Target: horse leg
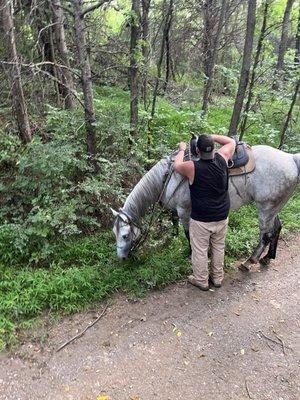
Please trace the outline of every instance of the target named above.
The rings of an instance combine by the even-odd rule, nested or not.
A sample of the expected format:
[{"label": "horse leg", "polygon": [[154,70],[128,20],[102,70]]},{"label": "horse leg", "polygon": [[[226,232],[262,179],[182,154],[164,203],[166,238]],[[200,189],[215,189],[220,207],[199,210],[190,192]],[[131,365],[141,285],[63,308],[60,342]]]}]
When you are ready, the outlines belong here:
[{"label": "horse leg", "polygon": [[177,214],[176,211],[172,211],[171,214],[171,219],[173,227],[173,236],[176,237],[179,235],[179,219]]},{"label": "horse leg", "polygon": [[185,229],[185,231],[184,229],[185,235],[188,241],[189,249],[189,256],[191,256],[192,252],[190,241],[190,238],[189,229]]},{"label": "horse leg", "polygon": [[251,265],[256,263],[258,262],[261,255],[264,251],[267,246],[270,242],[270,235],[269,233],[265,233],[261,235],[260,234],[260,239],[259,243],[251,255],[245,262],[241,264],[239,268],[243,271],[250,271]]},{"label": "horse leg", "polygon": [[186,238],[187,238],[189,247],[189,255],[190,257],[192,252],[190,242],[189,225],[190,215],[190,211],[185,209],[186,208],[178,207],[177,210],[178,216],[183,226]]},{"label": "horse leg", "polygon": [[273,231],[269,247],[268,253],[261,259],[260,258],[260,262],[263,266],[267,266],[270,262],[271,259],[275,259],[276,257],[276,253],[277,249],[278,241],[282,227],[282,224],[278,216],[276,216],[274,223]]},{"label": "horse leg", "polygon": [[260,239],[258,244],[251,255],[239,268],[244,271],[250,271],[251,265],[258,262],[262,254],[266,248],[271,242],[274,237],[274,230],[275,220],[278,213],[274,213],[274,210],[271,204],[267,203],[269,204],[257,205],[259,217],[260,229]]}]

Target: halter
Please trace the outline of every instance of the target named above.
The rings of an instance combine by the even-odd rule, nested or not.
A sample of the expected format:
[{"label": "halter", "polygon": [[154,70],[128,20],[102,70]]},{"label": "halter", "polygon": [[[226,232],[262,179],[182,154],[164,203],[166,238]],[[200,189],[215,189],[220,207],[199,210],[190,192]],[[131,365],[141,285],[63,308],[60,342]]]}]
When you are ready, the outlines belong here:
[{"label": "halter", "polygon": [[[126,212],[121,208],[119,210],[119,215],[118,215],[122,220],[124,222],[130,224],[128,225],[133,225],[140,229],[141,229],[139,225],[134,221],[133,217],[132,217]],[[127,220],[123,218],[122,217],[122,213],[127,219]]]},{"label": "halter", "polygon": [[[137,237],[137,236],[132,228],[133,226],[137,228],[141,231],[141,229],[140,227],[134,220],[130,215],[121,208],[120,207],[118,217],[126,224],[130,226],[130,231],[134,237],[132,239],[134,243]],[[125,215],[125,219],[124,217]]]}]

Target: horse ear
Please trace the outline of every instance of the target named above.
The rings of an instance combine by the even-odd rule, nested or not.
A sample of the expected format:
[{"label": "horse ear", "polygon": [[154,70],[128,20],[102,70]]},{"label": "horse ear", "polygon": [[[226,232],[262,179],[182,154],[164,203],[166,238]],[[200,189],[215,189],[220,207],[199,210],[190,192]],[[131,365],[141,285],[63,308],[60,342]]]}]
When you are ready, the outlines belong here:
[{"label": "horse ear", "polygon": [[129,222],[127,216],[123,215],[125,214],[119,213],[118,215],[122,220],[123,222],[128,223]]},{"label": "horse ear", "polygon": [[111,208],[110,209],[114,217],[116,218],[119,214],[118,212]]}]

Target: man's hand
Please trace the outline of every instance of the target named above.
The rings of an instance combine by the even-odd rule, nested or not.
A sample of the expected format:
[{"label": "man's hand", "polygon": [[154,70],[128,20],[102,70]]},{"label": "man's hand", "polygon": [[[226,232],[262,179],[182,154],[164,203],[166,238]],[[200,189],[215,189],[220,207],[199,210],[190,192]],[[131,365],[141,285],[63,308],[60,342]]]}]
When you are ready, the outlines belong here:
[{"label": "man's hand", "polygon": [[219,155],[220,153],[226,161],[227,162],[231,159],[233,155],[235,150],[236,144],[235,140],[227,136],[217,135],[212,135],[213,140],[218,143],[222,145],[222,146],[218,151]]},{"label": "man's hand", "polygon": [[179,147],[179,151],[175,158],[174,163],[174,170],[182,175],[187,177],[188,178],[190,183],[192,183],[194,178],[194,165],[192,161],[183,161],[184,157],[184,151],[185,151],[187,147],[186,143],[182,142],[180,142]]},{"label": "man's hand", "polygon": [[180,142],[179,145],[179,151],[185,151],[187,147],[186,143],[184,142]]}]

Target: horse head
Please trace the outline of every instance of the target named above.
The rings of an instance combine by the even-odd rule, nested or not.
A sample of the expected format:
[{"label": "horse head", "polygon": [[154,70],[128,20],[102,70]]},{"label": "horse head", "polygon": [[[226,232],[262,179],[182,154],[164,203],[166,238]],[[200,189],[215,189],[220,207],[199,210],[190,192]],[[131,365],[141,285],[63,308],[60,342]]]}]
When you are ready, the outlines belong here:
[{"label": "horse head", "polygon": [[122,260],[126,260],[130,255],[133,247],[136,241],[140,234],[140,229],[129,215],[122,209],[118,212],[112,209],[111,210],[115,219],[113,227],[113,231],[116,237],[117,253],[118,258]]}]

